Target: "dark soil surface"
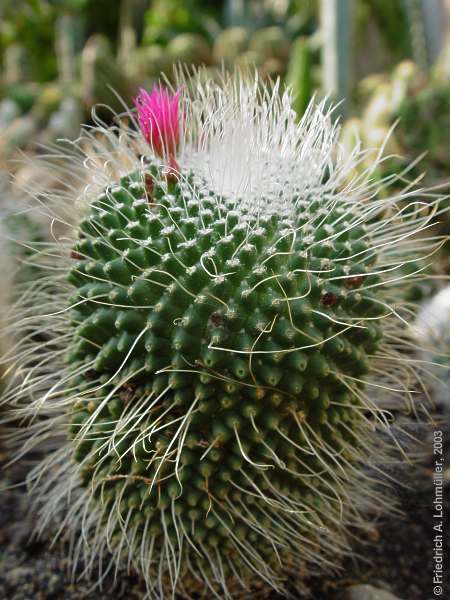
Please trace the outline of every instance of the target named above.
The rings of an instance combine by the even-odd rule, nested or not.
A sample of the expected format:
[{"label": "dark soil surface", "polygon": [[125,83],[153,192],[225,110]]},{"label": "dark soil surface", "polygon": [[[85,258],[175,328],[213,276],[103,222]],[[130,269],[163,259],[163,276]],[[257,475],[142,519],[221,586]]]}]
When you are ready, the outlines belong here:
[{"label": "dark soil surface", "polygon": [[[344,591],[348,586],[363,583],[391,591],[401,600],[434,600],[432,579],[433,529],[433,501],[434,497],[432,445],[429,441],[430,454],[426,461],[415,467],[409,466],[401,478],[408,480],[409,488],[395,487],[399,504],[404,513],[403,518],[388,514],[375,525],[369,539],[363,540],[355,550],[360,557],[347,560],[340,574],[331,576],[324,575],[305,581],[310,591],[307,597],[313,600],[341,600]],[[60,542],[50,548],[48,541],[30,541],[30,532],[33,526],[32,517],[27,515],[28,498],[22,486],[0,492],[0,600],[131,600],[144,598],[146,591],[137,577],[123,574],[113,591],[112,580],[101,590],[90,590],[90,584],[81,580],[71,584],[65,552],[64,543]],[[448,518],[450,514],[450,490],[449,479],[450,457],[447,451],[445,501],[447,519],[445,537],[447,541],[446,556],[447,575],[450,570],[450,532]],[[0,471],[0,489],[22,480],[27,467],[22,464]],[[450,597],[450,582],[448,578],[443,591],[442,599]],[[5,461],[7,457],[0,449],[0,461]]]}]

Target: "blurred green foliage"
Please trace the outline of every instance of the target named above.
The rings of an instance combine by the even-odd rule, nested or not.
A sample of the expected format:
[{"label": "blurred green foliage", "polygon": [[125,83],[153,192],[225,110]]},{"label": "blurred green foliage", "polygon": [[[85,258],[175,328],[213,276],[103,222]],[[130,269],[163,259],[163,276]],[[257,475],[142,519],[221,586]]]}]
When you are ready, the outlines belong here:
[{"label": "blurred green foliage", "polygon": [[89,0],[47,0],[48,3],[55,8],[65,12],[66,11],[76,13],[81,10],[85,8]]},{"label": "blurred green foliage", "polygon": [[[18,111],[22,116],[29,112],[40,129],[53,111],[46,86],[57,88],[60,99],[69,95],[75,99],[89,120],[93,103],[116,104],[109,85],[117,90],[127,103],[141,85],[151,87],[163,72],[170,78],[175,64],[205,65],[211,75],[221,66],[258,69],[261,77],[279,78],[293,88],[297,113],[302,114],[313,93],[321,88],[320,35],[320,0],[0,0],[0,101],[8,101],[3,109],[9,120]],[[355,4],[354,69],[356,79],[367,73],[388,70],[396,63],[412,55],[411,23],[406,10],[407,0],[358,0]],[[411,123],[420,118],[424,123],[432,105],[434,114],[446,110],[447,95],[443,93],[430,98],[425,94],[413,105],[404,105],[404,120]],[[439,137],[442,127],[427,127],[423,131],[418,127],[404,135],[406,147],[420,146],[425,139],[436,147],[436,165],[444,160],[445,144]],[[355,93],[356,110],[360,110],[365,101]],[[384,123],[374,131],[381,137]]]},{"label": "blurred green foliage", "polygon": [[[34,81],[43,82],[53,79],[57,74],[57,59],[55,55],[55,23],[61,14],[71,14],[77,17],[81,30],[78,51],[91,34],[100,33],[109,38],[113,51],[117,50],[122,9],[125,3],[144,5],[145,15],[137,25],[137,41],[145,46],[158,45],[165,46],[179,34],[190,33],[201,34],[211,46],[222,29],[234,26],[244,27],[251,33],[258,29],[276,25],[281,27],[290,41],[300,36],[310,36],[316,32],[319,24],[320,0],[243,0],[239,2],[232,0],[0,0],[0,63],[8,46],[19,43],[24,47],[29,58],[31,77]],[[363,45],[369,24],[375,25],[394,63],[411,55],[409,25],[403,0],[359,0],[355,5],[356,47]]]},{"label": "blurred green foliage", "polygon": [[145,16],[145,27],[143,40],[145,44],[166,44],[175,36],[182,33],[199,33],[211,40],[215,32],[219,31],[219,21],[223,4],[222,0],[152,0]]},{"label": "blurred green foliage", "polygon": [[31,71],[30,76],[34,81],[45,82],[57,77],[57,59],[55,53],[55,24],[59,16],[66,13],[72,14],[79,19],[82,29],[82,42],[93,33],[104,33],[115,45],[117,34],[121,1],[103,0],[0,0],[0,59],[3,64],[6,49],[13,44],[20,44],[25,50]]},{"label": "blurred green foliage", "polygon": [[50,2],[42,0],[2,0],[0,4],[0,55],[4,55],[5,49],[14,44],[20,44],[25,48],[32,73],[32,77],[37,81],[47,81],[55,77],[57,73],[57,64],[54,49],[54,27],[55,11]]},{"label": "blurred green foliage", "polygon": [[88,0],[83,12],[85,26],[86,38],[95,33],[101,33],[109,38],[115,48],[116,45],[121,2],[117,0]]}]

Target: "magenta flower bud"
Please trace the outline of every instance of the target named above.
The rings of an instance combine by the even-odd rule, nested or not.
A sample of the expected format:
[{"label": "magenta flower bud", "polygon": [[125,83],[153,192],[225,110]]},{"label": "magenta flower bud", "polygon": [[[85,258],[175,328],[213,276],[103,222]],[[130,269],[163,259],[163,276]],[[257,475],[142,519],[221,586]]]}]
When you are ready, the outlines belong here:
[{"label": "magenta flower bud", "polygon": [[155,86],[150,93],[141,88],[138,97],[134,101],[137,109],[139,126],[144,137],[155,153],[162,157],[166,157],[174,156],[178,149],[180,140],[181,118],[179,102],[180,96],[180,89],[173,94],[166,88],[159,86]]}]

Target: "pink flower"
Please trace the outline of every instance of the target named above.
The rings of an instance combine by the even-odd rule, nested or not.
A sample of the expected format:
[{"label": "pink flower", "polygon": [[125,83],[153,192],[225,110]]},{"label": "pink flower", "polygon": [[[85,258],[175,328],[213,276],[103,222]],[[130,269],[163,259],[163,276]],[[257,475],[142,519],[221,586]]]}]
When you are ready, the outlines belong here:
[{"label": "pink flower", "polygon": [[150,93],[141,88],[138,97],[134,101],[137,109],[139,126],[144,137],[156,154],[162,157],[170,157],[175,155],[180,141],[181,119],[179,102],[180,96],[180,89],[174,95],[167,89],[160,86],[155,86]]}]

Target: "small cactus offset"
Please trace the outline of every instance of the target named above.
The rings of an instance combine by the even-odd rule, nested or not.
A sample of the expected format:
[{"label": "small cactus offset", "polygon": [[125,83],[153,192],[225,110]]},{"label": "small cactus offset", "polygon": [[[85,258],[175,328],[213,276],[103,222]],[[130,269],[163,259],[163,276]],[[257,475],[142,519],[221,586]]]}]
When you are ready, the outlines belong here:
[{"label": "small cactus offset", "polygon": [[436,239],[416,239],[431,219],[419,203],[400,209],[413,192],[378,201],[368,176],[348,185],[348,174],[359,159],[358,150],[344,157],[337,143],[337,132],[324,105],[309,106],[299,123],[288,93],[234,76],[225,76],[221,84],[208,82],[201,73],[197,82],[180,81],[177,93],[157,87],[150,93],[141,91],[135,103],[141,132],[121,127],[86,134],[95,150],[84,159],[77,153],[68,158],[71,168],[89,180],[82,198],[73,199],[81,213],[73,241],[40,248],[45,276],[36,288],[45,307],[33,318],[25,314],[26,329],[49,330],[46,343],[28,334],[14,357],[19,370],[28,374],[18,392],[11,388],[5,400],[15,403],[15,414],[33,417],[26,435],[29,447],[44,443],[50,452],[29,478],[44,529],[55,520],[72,536],[73,559],[83,559],[87,574],[97,571],[99,582],[110,569],[133,568],[144,576],[150,597],[171,597],[176,590],[188,597],[206,589],[209,596],[228,598],[263,587],[284,591],[287,576],[304,568],[330,568],[349,550],[348,528],[367,526],[366,512],[386,504],[377,482],[380,462],[389,455],[387,414],[376,402],[388,394],[398,410],[408,403],[415,372],[398,350],[408,346],[404,324],[415,307],[404,299],[410,280],[398,271],[416,258],[415,248],[429,255]]}]

